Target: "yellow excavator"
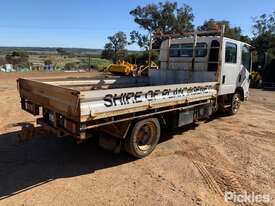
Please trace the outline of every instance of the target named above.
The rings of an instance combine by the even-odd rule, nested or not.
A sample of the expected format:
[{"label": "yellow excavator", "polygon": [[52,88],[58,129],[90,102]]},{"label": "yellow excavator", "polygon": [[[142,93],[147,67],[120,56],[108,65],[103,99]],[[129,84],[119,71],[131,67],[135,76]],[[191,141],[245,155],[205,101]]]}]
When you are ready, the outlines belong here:
[{"label": "yellow excavator", "polygon": [[145,75],[148,73],[148,69],[159,69],[158,65],[154,62],[152,60],[151,65],[140,65],[132,64],[126,61],[118,61],[118,63],[108,65],[106,69],[103,71],[109,72],[113,74],[121,75],[126,76],[140,76]]}]

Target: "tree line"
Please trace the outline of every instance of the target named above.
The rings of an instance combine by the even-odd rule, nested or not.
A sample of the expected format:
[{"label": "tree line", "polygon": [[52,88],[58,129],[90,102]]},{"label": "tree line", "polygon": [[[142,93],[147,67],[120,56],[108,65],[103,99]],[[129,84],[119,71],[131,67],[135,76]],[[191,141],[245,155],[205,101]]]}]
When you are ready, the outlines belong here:
[{"label": "tree line", "polygon": [[[227,20],[218,21],[214,19],[208,19],[202,25],[195,28],[194,23],[193,25],[194,16],[192,8],[188,5],[184,4],[180,6],[177,2],[167,2],[163,3],[161,2],[157,4],[153,3],[145,6],[138,6],[129,12],[130,15],[134,17],[134,21],[139,25],[143,32],[135,31],[130,32],[128,41],[126,33],[120,31],[111,36],[107,37],[108,41],[105,45],[102,55],[103,58],[110,59],[117,63],[118,60],[130,58],[127,52],[127,45],[136,44],[144,51],[148,50],[149,46],[149,34],[179,34],[196,30],[205,31],[212,30],[225,24],[225,36],[234,39],[246,42],[255,47],[259,56],[265,55],[267,53],[273,58],[275,58],[275,12],[268,14],[264,14],[258,17],[254,17],[254,21],[252,27],[253,36],[251,37],[242,34],[241,28],[237,26],[232,26],[230,22]],[[160,47],[161,39],[153,43],[155,48]],[[140,53],[135,55],[140,55]]]}]

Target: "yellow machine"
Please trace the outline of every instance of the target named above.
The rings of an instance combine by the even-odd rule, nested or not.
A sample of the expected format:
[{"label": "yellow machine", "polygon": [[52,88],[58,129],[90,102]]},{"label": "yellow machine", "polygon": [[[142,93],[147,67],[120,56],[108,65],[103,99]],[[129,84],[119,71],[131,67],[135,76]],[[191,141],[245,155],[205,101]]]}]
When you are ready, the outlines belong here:
[{"label": "yellow machine", "polygon": [[106,71],[113,73],[121,74],[124,75],[129,76],[127,75],[132,75],[137,69],[137,65],[128,63],[129,62],[124,61],[120,61],[116,64],[110,64],[106,69]]},{"label": "yellow machine", "polygon": [[143,65],[137,66],[136,64],[132,64],[126,61],[120,61],[116,64],[110,64],[105,70],[105,71],[110,72],[114,74],[118,74],[128,76],[130,75],[135,76],[140,76],[146,73],[146,70],[147,72],[149,68],[153,69],[157,69],[159,68],[157,64],[153,62],[151,62],[151,67],[148,65]]},{"label": "yellow machine", "polygon": [[148,65],[140,65],[136,73],[138,76],[145,75],[149,74],[148,73],[148,70],[151,69],[159,69],[158,65],[154,62],[152,61],[151,61],[151,67],[148,63],[147,61],[146,64]]},{"label": "yellow machine", "polygon": [[255,71],[253,71],[251,72],[252,78],[252,80],[257,81],[255,82],[262,80],[262,78],[259,72]]},{"label": "yellow machine", "polygon": [[250,86],[253,88],[260,88],[262,84],[262,77],[260,73],[261,72],[253,71],[251,73],[251,79]]}]

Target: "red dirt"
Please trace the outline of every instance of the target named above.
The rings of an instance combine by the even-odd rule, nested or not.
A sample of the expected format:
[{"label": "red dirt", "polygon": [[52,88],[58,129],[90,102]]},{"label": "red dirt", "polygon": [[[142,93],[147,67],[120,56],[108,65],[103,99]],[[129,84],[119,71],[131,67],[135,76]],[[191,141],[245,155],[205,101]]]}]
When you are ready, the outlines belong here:
[{"label": "red dirt", "polygon": [[18,144],[18,133],[21,125],[27,122],[33,123],[35,118],[20,109],[20,103],[16,88],[16,77],[35,77],[94,76],[94,73],[70,74],[59,73],[7,74],[0,73],[0,198],[0,205],[52,205],[189,205],[235,205],[231,203],[225,203],[223,196],[225,190],[240,193],[245,191],[263,194],[269,194],[275,198],[275,91],[251,90],[250,100],[242,105],[239,113],[234,116],[217,116],[206,123],[202,122],[195,125],[182,128],[163,137],[161,142],[153,153],[145,159],[135,160],[124,153],[116,155],[98,148],[93,140],[88,141],[80,145],[76,145],[68,138],[61,139],[39,132],[34,139]]}]

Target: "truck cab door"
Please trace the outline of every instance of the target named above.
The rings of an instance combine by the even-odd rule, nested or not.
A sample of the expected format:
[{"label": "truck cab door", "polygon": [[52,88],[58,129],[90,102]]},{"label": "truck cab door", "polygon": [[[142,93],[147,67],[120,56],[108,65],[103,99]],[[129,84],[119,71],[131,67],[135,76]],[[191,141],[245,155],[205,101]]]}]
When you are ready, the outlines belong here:
[{"label": "truck cab door", "polygon": [[223,57],[221,73],[220,80],[220,89],[219,91],[220,95],[234,93],[236,89],[236,81],[238,77],[240,70],[240,66],[239,49],[239,45],[233,41],[227,40],[226,39],[223,43],[223,53],[222,57]]}]

